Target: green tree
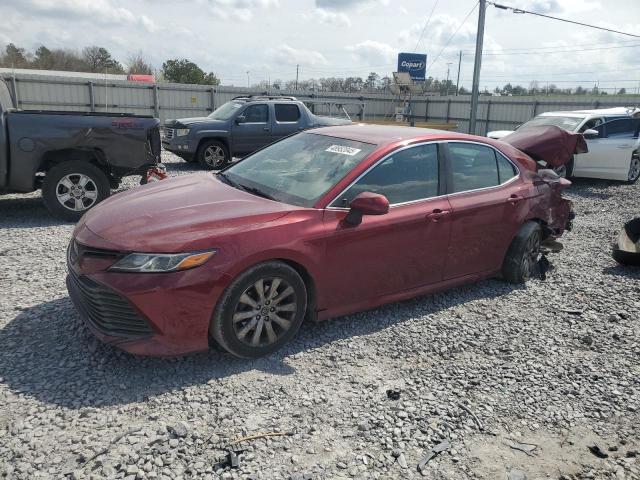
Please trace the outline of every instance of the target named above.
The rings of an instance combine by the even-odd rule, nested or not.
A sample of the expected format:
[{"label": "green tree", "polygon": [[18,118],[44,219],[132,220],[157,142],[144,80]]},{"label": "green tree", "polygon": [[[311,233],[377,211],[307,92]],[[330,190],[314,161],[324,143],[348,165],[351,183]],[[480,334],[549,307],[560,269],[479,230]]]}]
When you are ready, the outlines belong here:
[{"label": "green tree", "polygon": [[83,59],[87,66],[90,72],[102,72],[109,71],[113,73],[117,72],[120,73],[124,72],[122,65],[112,57],[109,51],[102,47],[93,46],[83,48]]},{"label": "green tree", "polygon": [[164,62],[162,66],[162,71],[166,81],[174,83],[200,84],[219,85],[220,81],[218,77],[213,72],[206,73],[194,63],[186,59],[171,59]]},{"label": "green tree", "polygon": [[621,88],[618,92],[619,95],[623,95],[626,94],[626,88]]},{"label": "green tree", "polygon": [[34,66],[38,68],[47,70],[52,69],[54,62],[52,51],[43,45],[36,49],[35,53]]},{"label": "green tree", "polygon": [[16,47],[13,43],[9,43],[6,47],[5,51],[6,53],[4,60],[5,66],[16,68],[21,68],[26,67],[28,62],[26,56],[24,48]]},{"label": "green tree", "polygon": [[375,72],[371,72],[368,76],[367,78],[364,82],[364,87],[368,89],[372,89],[376,88],[377,84],[379,83],[380,79],[379,75]]}]

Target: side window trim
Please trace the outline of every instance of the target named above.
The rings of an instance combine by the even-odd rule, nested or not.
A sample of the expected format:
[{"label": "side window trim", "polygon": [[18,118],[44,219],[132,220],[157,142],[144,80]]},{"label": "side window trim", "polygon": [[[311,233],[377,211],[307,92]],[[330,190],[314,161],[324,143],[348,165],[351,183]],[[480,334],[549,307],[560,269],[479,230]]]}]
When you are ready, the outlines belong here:
[{"label": "side window trim", "polygon": [[432,140],[430,141],[415,143],[394,150],[381,158],[363,172],[357,177],[328,203],[325,209],[338,210],[350,210],[346,207],[334,206],[333,204],[337,201],[354,185],[361,179],[371,171],[390,157],[401,151],[411,148],[432,144],[435,144],[437,149],[439,175],[438,182],[438,195],[410,201],[397,203],[388,205],[391,208],[418,203],[444,197],[447,193],[443,181],[443,174],[442,169],[443,163],[446,163],[442,155],[442,145],[446,142],[443,140]]},{"label": "side window trim", "polygon": [[269,122],[269,115],[270,117],[269,109],[269,105],[267,104],[252,104],[254,105],[249,105],[242,111],[241,115],[245,115],[245,114],[250,108],[258,106],[266,106],[267,116],[267,118],[265,122],[243,122],[246,124],[268,124]]},{"label": "side window trim", "polygon": [[[445,156],[447,165],[446,168],[447,176],[446,180],[447,194],[448,196],[465,194],[472,192],[477,192],[492,189],[502,188],[507,185],[513,182],[521,177],[521,172],[519,167],[508,156],[504,154],[495,147],[489,144],[468,140],[449,140],[444,142],[441,146]],[[475,189],[467,190],[459,192],[453,192],[453,178],[451,168],[451,153],[449,147],[449,143],[463,143],[479,145],[492,149],[496,160],[496,169],[498,169],[497,160],[497,155],[502,155],[514,168],[517,174],[505,182],[497,185]]]}]

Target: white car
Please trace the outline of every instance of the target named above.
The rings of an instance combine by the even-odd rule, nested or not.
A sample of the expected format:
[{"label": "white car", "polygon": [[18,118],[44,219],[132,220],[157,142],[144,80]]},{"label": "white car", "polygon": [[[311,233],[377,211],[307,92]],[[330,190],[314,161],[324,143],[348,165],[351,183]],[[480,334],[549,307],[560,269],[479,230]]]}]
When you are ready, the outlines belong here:
[{"label": "white car", "polygon": [[[572,161],[564,167],[560,167],[557,171],[561,176],[598,178],[634,182],[640,177],[640,142],[639,135],[640,118],[636,118],[640,113],[640,109],[618,107],[618,108],[562,112],[547,112],[537,116],[517,128],[521,129],[536,126],[554,125],[572,132],[583,133],[588,145],[588,153],[575,155]],[[514,131],[492,131],[486,136],[499,140]]]}]

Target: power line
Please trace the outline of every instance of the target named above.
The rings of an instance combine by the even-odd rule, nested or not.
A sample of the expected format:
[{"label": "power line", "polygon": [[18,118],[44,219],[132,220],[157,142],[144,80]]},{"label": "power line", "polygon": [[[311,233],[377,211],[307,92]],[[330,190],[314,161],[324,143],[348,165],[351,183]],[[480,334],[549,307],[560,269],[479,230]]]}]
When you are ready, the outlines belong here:
[{"label": "power line", "polygon": [[[494,53],[483,53],[483,56],[497,56],[520,55],[526,55],[545,54],[543,53],[552,54],[557,53],[578,52],[604,50],[618,49],[623,48],[631,48],[640,46],[637,42],[636,44],[630,45],[607,47],[603,47],[572,49],[561,50],[537,51],[510,52]],[[467,51],[466,53],[471,53]]]},{"label": "power line", "polygon": [[594,25],[548,15],[543,14],[536,12],[530,11],[496,3],[491,1],[487,1],[487,3],[492,5],[497,8],[505,10],[510,10],[514,13],[523,14],[530,14],[542,17],[578,25],[601,30],[610,32],[633,37],[640,38],[640,35],[628,33]]},{"label": "power line", "polygon": [[479,2],[475,2],[472,8],[465,17],[453,34],[449,38],[434,60],[433,59],[427,68],[428,71],[432,65],[436,62],[442,53],[447,47],[453,38],[464,25],[469,17],[477,7]]},{"label": "power line", "polygon": [[428,18],[424,26],[414,49],[414,52],[416,52],[418,47],[427,28],[429,24],[435,9],[437,5],[439,0],[436,0],[432,8]]}]

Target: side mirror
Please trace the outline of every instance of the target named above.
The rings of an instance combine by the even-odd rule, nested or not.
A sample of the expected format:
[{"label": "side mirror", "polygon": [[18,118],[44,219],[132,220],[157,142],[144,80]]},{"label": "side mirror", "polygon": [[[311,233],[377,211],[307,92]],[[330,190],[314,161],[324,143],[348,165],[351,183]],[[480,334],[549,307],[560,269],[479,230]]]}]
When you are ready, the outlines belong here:
[{"label": "side mirror", "polygon": [[588,129],[583,132],[583,134],[584,138],[589,139],[599,138],[599,133],[597,130],[593,129]]},{"label": "side mirror", "polygon": [[385,196],[370,192],[363,192],[356,196],[349,205],[350,209],[344,220],[347,223],[353,225],[359,225],[362,221],[362,215],[382,215],[388,213],[389,209],[389,201]]},{"label": "side mirror", "polygon": [[246,117],[243,115],[241,115],[237,117],[235,121],[236,124],[241,124],[246,122]]}]

